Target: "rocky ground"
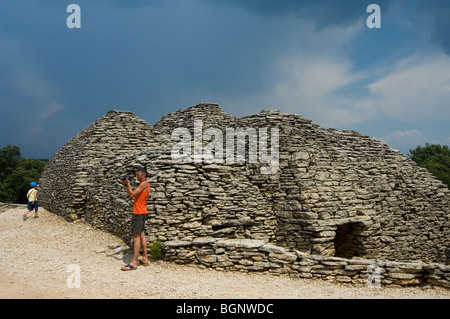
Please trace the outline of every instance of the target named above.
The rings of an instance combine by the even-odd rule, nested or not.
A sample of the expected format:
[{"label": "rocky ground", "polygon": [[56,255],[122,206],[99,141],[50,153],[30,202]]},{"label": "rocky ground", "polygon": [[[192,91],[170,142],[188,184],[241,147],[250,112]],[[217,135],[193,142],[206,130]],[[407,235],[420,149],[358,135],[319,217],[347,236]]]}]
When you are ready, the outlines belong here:
[{"label": "rocky ground", "polygon": [[[357,299],[450,299],[450,291],[439,288],[380,288],[354,287],[315,280],[301,279],[257,273],[224,272],[190,267],[168,263],[163,261],[153,262],[148,266],[140,266],[137,270],[125,272],[119,269],[130,260],[130,252],[121,240],[109,234],[92,228],[80,222],[70,223],[55,215],[41,208],[39,218],[34,219],[31,212],[25,222],[22,217],[26,207],[22,205],[9,206],[1,205],[0,213],[0,298],[5,299],[17,298],[24,299],[92,299],[133,298],[172,299],[326,299],[334,298]],[[80,284],[77,288],[77,270],[79,274]]]}]

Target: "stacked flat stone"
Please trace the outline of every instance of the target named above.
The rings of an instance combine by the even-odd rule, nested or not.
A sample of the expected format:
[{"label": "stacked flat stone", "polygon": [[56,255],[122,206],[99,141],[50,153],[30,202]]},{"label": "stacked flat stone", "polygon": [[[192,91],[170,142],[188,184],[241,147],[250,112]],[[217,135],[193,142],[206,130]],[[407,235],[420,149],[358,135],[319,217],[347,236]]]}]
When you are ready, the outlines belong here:
[{"label": "stacked flat stone", "polygon": [[209,237],[204,237],[188,241],[175,240],[165,242],[164,247],[165,256],[168,260],[177,263],[197,266],[201,268],[212,268],[220,271],[263,272],[275,275],[288,275],[295,278],[319,279],[329,281],[360,286],[378,287],[385,286],[399,287],[422,286],[437,286],[450,289],[450,266],[436,263],[426,263],[419,261],[398,262],[381,259],[371,259],[356,257],[350,259],[338,257],[305,254],[297,250],[290,250],[261,240],[241,239],[220,239]]},{"label": "stacked flat stone", "polygon": [[[417,262],[446,265],[450,263],[449,189],[445,185],[405,156],[377,140],[354,131],[343,131],[322,128],[296,114],[285,114],[275,110],[265,110],[257,114],[239,118],[227,114],[216,104],[202,103],[164,116],[155,125],[150,126],[130,112],[112,111],[68,142],[50,161],[41,180],[43,203],[49,210],[84,221],[128,240],[132,204],[118,178],[125,173],[131,178],[138,167],[148,167],[150,186],[148,232],[150,241],[158,239],[165,243],[166,259],[219,268],[259,270],[275,273],[275,268],[306,275],[305,268],[315,277],[319,275],[315,270],[326,266],[320,258],[340,258],[326,261],[338,276],[357,267],[350,262],[344,265],[340,259],[394,262]],[[261,174],[262,162],[250,163],[247,156],[245,163],[175,162],[171,155],[177,141],[170,139],[175,128],[187,128],[193,138],[195,120],[201,121],[203,132],[210,127],[220,129],[225,139],[226,128],[267,128],[271,144],[270,128],[279,129],[279,168],[272,174]],[[228,253],[227,240],[248,240],[263,244],[259,247],[233,249],[251,250],[251,254],[241,258]],[[446,282],[448,272],[433,266],[424,266],[417,277],[436,276],[435,282]],[[261,252],[261,246],[277,251],[285,251],[287,260],[281,258],[283,267],[273,266],[275,258],[267,259],[272,252]],[[404,281],[417,282],[408,271]],[[400,282],[394,278],[385,276],[387,283]],[[295,252],[312,257],[293,258]],[[396,274],[388,267],[383,266],[387,273]],[[434,268],[432,276],[423,270]],[[301,263],[317,263],[313,268]],[[358,280],[351,276],[350,282]]]},{"label": "stacked flat stone", "polygon": [[92,173],[101,166],[102,160],[109,159],[113,160],[121,154],[129,153],[137,150],[159,145],[165,142],[158,132],[154,130],[143,120],[137,117],[131,112],[112,110],[96,121],[67,142],[49,161],[40,179],[40,201],[42,205],[51,211],[73,220],[83,218],[85,214],[87,195],[89,187],[89,179]]}]

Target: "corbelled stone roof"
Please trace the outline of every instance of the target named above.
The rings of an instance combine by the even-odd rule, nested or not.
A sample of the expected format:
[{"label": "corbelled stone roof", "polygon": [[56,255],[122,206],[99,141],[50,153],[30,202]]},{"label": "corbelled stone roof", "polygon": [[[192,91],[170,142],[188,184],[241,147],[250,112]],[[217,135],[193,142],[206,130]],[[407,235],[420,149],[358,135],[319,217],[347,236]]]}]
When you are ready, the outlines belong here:
[{"label": "corbelled stone roof", "polygon": [[83,130],[69,141],[57,152],[50,159],[40,179],[41,194],[40,201],[53,212],[66,216],[73,214],[74,219],[76,214],[79,219],[83,216],[86,204],[86,193],[89,184],[88,180],[91,173],[100,166],[102,161],[106,159],[113,159],[119,155],[154,146],[160,145],[159,133],[151,129],[151,126],[131,112],[112,110]]},{"label": "corbelled stone roof", "polygon": [[[118,180],[119,176],[126,173],[133,174],[136,167],[146,166],[150,174],[151,194],[149,200],[149,235],[162,241],[176,241],[191,242],[196,238],[229,238],[261,240],[284,247],[322,256],[381,258],[392,260],[421,260],[432,262],[450,263],[449,189],[405,156],[377,140],[353,131],[343,131],[322,128],[297,114],[284,114],[279,111],[267,110],[257,114],[240,118],[228,115],[216,104],[203,103],[166,115],[151,127],[130,112],[111,111],[72,139],[50,160],[40,182],[42,189],[41,200],[45,207],[62,215],[83,218],[92,225],[122,236],[128,236],[132,202],[126,195]],[[243,163],[226,161],[213,163],[201,161],[174,162],[173,149],[178,141],[171,136],[176,128],[185,128],[193,141],[196,120],[202,123],[202,133],[209,128],[214,128],[216,142],[226,150],[227,129],[254,128],[259,144],[261,140],[260,129],[267,128],[267,145],[269,155],[271,142],[276,140],[270,129],[277,129],[279,145],[276,170],[270,174],[262,174],[261,168],[268,165],[262,161],[259,146],[257,162],[249,162],[250,139],[246,139],[246,157]],[[203,148],[214,140],[209,135],[200,142]]]}]

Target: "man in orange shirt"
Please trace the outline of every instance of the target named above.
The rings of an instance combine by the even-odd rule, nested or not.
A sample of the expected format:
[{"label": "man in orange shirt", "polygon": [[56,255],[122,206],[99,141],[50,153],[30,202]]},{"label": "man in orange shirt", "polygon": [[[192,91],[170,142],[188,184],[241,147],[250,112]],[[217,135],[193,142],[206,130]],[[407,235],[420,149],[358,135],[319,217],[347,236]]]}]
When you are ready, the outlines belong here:
[{"label": "man in orange shirt", "polygon": [[[131,225],[132,235],[134,248],[132,261],[121,269],[125,271],[130,270],[135,270],[139,264],[144,265],[148,265],[147,241],[145,235],[145,222],[147,215],[147,200],[150,190],[150,186],[147,180],[147,173],[145,169],[141,169],[136,172],[136,177],[140,183],[138,187],[133,190],[130,185],[130,181],[126,178],[122,181],[126,186],[126,191],[127,195],[133,198],[133,211]],[[143,257],[140,261],[138,258],[139,254],[141,247],[143,252]]]}]

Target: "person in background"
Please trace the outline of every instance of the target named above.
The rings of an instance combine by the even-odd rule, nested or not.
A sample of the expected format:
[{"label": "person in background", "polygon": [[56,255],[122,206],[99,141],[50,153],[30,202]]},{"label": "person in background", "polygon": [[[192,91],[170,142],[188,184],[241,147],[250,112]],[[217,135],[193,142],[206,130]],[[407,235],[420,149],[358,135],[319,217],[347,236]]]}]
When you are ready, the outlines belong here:
[{"label": "person in background", "polygon": [[24,213],[23,218],[24,222],[27,218],[27,216],[34,208],[35,212],[35,218],[38,218],[38,201],[37,199],[38,195],[38,191],[37,189],[39,185],[36,184],[38,183],[32,182],[30,184],[31,187],[26,196],[28,200],[28,204],[27,211]]}]

